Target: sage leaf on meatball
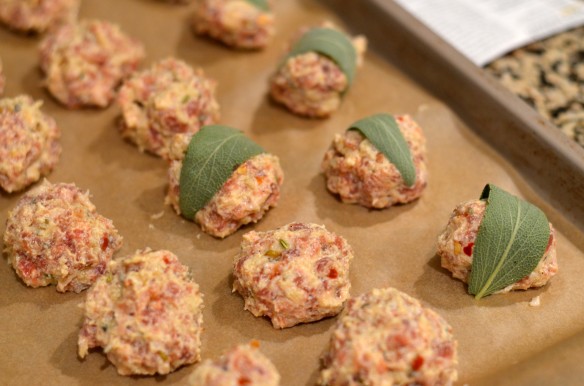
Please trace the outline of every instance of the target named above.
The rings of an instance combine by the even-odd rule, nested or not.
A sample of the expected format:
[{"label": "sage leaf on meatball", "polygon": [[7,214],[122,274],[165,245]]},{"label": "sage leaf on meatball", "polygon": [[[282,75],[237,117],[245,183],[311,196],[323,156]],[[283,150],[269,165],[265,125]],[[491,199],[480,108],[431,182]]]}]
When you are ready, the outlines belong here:
[{"label": "sage leaf on meatball", "polygon": [[326,118],[339,108],[342,99],[354,79],[356,69],[361,63],[367,44],[366,38],[362,36],[350,37],[341,32],[330,23],[323,23],[322,26],[304,29],[302,34],[279,65],[275,73],[270,80],[270,94],[273,99],[297,115],[313,118]]},{"label": "sage leaf on meatball", "polygon": [[280,195],[280,187],[283,181],[283,173],[277,156],[265,152],[260,146],[248,138],[241,131],[225,126],[213,125],[204,127],[190,139],[185,136],[176,136],[170,147],[169,189],[166,200],[180,215],[199,224],[204,232],[222,238],[234,233],[238,228],[246,224],[259,221],[270,208],[276,206]]},{"label": "sage leaf on meatball", "polygon": [[[558,271],[555,229],[542,212],[534,206],[515,197],[489,183],[480,199],[463,202],[456,206],[444,230],[438,238],[438,254],[441,259],[441,266],[452,272],[454,277],[472,285],[468,292],[479,298],[495,293],[504,293],[514,290],[523,290],[545,286]],[[474,261],[478,257],[478,264]]]},{"label": "sage leaf on meatball", "polygon": [[336,134],[330,147],[325,154],[321,167],[325,177],[327,189],[333,194],[337,194],[343,203],[357,204],[370,208],[383,209],[394,205],[408,203],[417,199],[421,196],[428,183],[428,175],[426,163],[426,139],[422,129],[409,115],[396,115],[378,114],[355,122],[342,134]]}]

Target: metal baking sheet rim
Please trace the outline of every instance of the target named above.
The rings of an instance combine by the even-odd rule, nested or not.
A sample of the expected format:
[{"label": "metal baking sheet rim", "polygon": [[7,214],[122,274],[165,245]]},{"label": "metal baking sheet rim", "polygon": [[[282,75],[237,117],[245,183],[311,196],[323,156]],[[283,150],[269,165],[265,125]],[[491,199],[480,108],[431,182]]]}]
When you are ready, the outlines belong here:
[{"label": "metal baking sheet rim", "polygon": [[[367,35],[372,49],[426,87],[439,98],[443,100],[465,120],[469,127],[490,144],[518,169],[532,184],[533,188],[553,205],[581,232],[584,228],[584,150],[528,105],[501,85],[496,79],[474,64],[392,0],[318,0],[336,12],[350,28]],[[511,364],[503,371],[473,381],[472,385],[538,385],[565,384],[567,373],[572,381],[576,371],[584,378],[584,368],[581,364],[584,354],[584,330],[524,361]],[[537,366],[533,364],[554,361],[554,366]]]}]

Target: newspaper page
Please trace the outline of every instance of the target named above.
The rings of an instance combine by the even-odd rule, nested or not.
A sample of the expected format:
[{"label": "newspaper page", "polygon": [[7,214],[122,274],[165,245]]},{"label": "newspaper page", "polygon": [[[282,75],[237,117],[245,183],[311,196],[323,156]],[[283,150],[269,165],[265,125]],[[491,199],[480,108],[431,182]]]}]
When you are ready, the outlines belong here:
[{"label": "newspaper page", "polygon": [[574,27],[584,25],[584,0],[394,0],[401,6],[407,10],[476,64],[482,66],[514,49]]}]

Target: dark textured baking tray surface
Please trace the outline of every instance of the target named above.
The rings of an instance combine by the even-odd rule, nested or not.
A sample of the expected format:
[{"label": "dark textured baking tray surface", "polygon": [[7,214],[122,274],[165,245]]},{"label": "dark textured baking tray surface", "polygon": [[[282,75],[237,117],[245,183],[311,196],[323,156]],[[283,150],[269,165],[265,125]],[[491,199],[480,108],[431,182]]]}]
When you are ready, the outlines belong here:
[{"label": "dark textured baking tray surface", "polygon": [[559,128],[562,132],[584,148],[584,25],[555,35],[517,49],[509,53],[485,66],[485,70],[497,78],[505,87],[525,101],[547,119]]},{"label": "dark textured baking tray surface", "polygon": [[[36,48],[39,38],[22,36],[0,28],[0,51],[7,77],[7,96],[25,92],[45,101],[44,110],[53,115],[63,130],[63,156],[49,179],[54,182],[71,182],[90,190],[99,212],[112,219],[126,241],[119,257],[144,247],[171,249],[191,269],[205,296],[203,358],[215,358],[234,344],[256,339],[281,372],[284,385],[313,384],[318,374],[319,358],[326,349],[335,318],[279,331],[243,310],[243,300],[231,291],[231,262],[245,231],[269,230],[292,221],[317,222],[344,236],[356,251],[351,270],[352,295],[359,295],[374,287],[393,286],[416,297],[448,319],[459,342],[460,384],[576,384],[584,375],[580,364],[584,357],[584,238],[581,230],[569,221],[569,206],[581,211],[582,204],[569,195],[582,186],[578,168],[563,163],[563,157],[549,158],[546,142],[529,131],[522,135],[520,118],[531,117],[526,109],[516,119],[506,106],[497,105],[500,87],[485,95],[469,68],[453,69],[414,41],[394,3],[378,1],[326,1],[333,9],[313,0],[281,0],[274,5],[279,32],[267,51],[252,53],[235,52],[193,36],[188,26],[189,7],[173,6],[152,0],[85,0],[81,11],[83,17],[100,17],[120,24],[127,32],[146,43],[147,64],[172,54],[202,68],[219,82],[219,101],[222,107],[222,123],[239,127],[264,147],[280,157],[286,175],[280,204],[259,223],[220,241],[201,233],[196,225],[181,219],[163,204],[166,186],[166,163],[139,151],[122,140],[115,128],[120,109],[66,111],[41,89]],[[477,197],[485,182],[492,182],[541,206],[558,230],[558,258],[561,272],[544,289],[490,297],[477,303],[466,292],[465,286],[440,268],[435,252],[435,240],[457,202]],[[120,377],[98,349],[82,361],[76,357],[76,343],[84,294],[57,294],[54,287],[33,289],[25,287],[7,264],[0,264],[0,385],[73,385],[182,384],[195,366],[187,366],[165,377]],[[318,167],[332,137],[358,118],[381,111],[412,114],[424,129],[428,139],[430,183],[422,199],[412,204],[376,212],[341,203],[328,193]],[[300,25],[315,24],[328,18],[341,22],[336,15],[352,15],[345,25],[352,32],[366,32],[379,54],[370,52],[340,110],[328,120],[303,120],[268,102],[266,82],[290,39]],[[509,121],[504,127],[512,141],[510,147],[523,149],[530,157],[518,157],[496,143],[491,146],[484,140],[501,134],[502,128],[488,135],[499,123]],[[22,194],[0,195],[0,224],[6,221],[7,212]],[[381,14],[390,8],[400,16],[393,24]],[[461,111],[472,102],[481,108],[458,115],[449,106]],[[527,302],[539,294],[542,306],[529,308]],[[544,184],[551,177],[564,181],[562,186]],[[412,78],[424,81],[436,95],[431,94]],[[366,24],[366,11],[377,14]],[[452,81],[439,83],[440,76]],[[150,217],[162,211],[162,218]]]}]

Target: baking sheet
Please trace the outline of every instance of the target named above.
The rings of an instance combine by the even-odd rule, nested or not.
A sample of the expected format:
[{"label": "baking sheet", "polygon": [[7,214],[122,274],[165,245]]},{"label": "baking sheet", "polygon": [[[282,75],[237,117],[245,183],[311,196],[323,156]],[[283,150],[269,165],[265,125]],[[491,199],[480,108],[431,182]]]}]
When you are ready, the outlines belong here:
[{"label": "baking sheet", "polygon": [[[188,27],[189,7],[173,6],[151,0],[85,0],[81,10],[82,16],[109,19],[146,43],[147,64],[174,55],[202,68],[219,82],[219,99],[222,109],[222,123],[241,128],[265,148],[279,156],[286,176],[280,202],[260,223],[243,229],[222,241],[210,237],[163,205],[166,186],[166,165],[162,160],[139,152],[120,137],[115,128],[120,109],[66,111],[41,89],[36,48],[39,38],[22,36],[0,28],[0,52],[7,78],[6,96],[25,92],[45,101],[44,110],[54,116],[63,131],[63,156],[49,179],[53,182],[71,182],[90,190],[99,212],[113,220],[125,242],[119,257],[146,246],[172,250],[191,269],[205,296],[202,358],[215,358],[231,346],[257,338],[280,372],[283,386],[313,384],[318,374],[319,358],[326,349],[336,318],[275,331],[268,320],[256,318],[243,309],[243,300],[231,291],[231,263],[244,233],[252,229],[269,230],[293,221],[316,222],[345,237],[354,248],[356,257],[351,266],[352,295],[358,295],[374,287],[393,286],[416,297],[448,319],[459,342],[460,384],[533,384],[536,374],[558,377],[556,370],[566,369],[567,357],[581,358],[584,325],[584,236],[514,168],[461,120],[453,111],[392,64],[370,52],[340,110],[328,120],[307,120],[293,116],[266,99],[267,80],[291,36],[299,26],[331,19],[340,22],[330,10],[311,0],[280,0],[275,6],[279,32],[267,51],[253,53],[235,52],[193,35]],[[485,182],[492,182],[541,206],[558,230],[558,258],[561,272],[543,289],[490,297],[477,302],[466,293],[465,286],[440,268],[435,252],[436,239],[457,202],[478,197]],[[82,361],[76,357],[77,332],[81,323],[83,294],[58,294],[53,287],[31,289],[22,284],[7,264],[0,264],[0,384],[13,385],[169,385],[182,383],[196,366],[187,366],[165,377],[121,377],[98,349]],[[360,117],[381,111],[412,114],[425,131],[428,141],[430,183],[423,197],[415,203],[379,211],[341,203],[326,191],[324,179],[319,173],[320,161],[335,134]],[[7,212],[22,194],[2,195],[0,199],[0,223],[5,224]],[[562,384],[576,384],[584,374],[581,366],[559,374]],[[528,307],[527,302],[539,294],[541,307]],[[162,211],[164,215],[157,220],[150,217]]]}]

